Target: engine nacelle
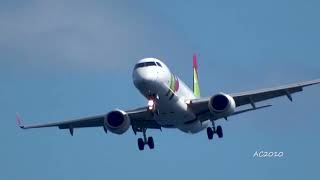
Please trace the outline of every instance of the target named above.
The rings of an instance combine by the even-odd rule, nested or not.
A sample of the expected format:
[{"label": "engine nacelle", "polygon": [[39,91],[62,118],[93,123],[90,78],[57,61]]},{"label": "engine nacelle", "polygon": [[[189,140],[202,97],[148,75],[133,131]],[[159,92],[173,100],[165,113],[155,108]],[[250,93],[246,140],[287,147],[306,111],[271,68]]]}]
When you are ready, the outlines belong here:
[{"label": "engine nacelle", "polygon": [[118,134],[122,134],[126,132],[129,129],[130,125],[130,119],[127,113],[121,110],[117,110],[119,109],[109,112],[105,117],[104,122],[104,126],[105,128],[113,133]]},{"label": "engine nacelle", "polygon": [[235,111],[236,105],[234,100],[230,95],[222,93],[219,93],[219,94],[212,96],[209,101],[208,106],[211,113],[216,114],[219,116],[224,117],[230,115]]}]

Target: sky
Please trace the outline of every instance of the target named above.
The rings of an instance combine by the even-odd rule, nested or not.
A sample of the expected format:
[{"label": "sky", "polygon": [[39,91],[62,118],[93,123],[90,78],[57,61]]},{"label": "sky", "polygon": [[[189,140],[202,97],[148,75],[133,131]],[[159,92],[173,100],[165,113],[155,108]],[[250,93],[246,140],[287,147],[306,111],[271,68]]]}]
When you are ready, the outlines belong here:
[{"label": "sky", "polygon": [[[153,136],[156,149],[140,152],[137,147],[137,136],[130,130],[123,135],[105,134],[102,128],[76,129],[73,138],[66,129],[50,128],[23,131],[16,126],[15,115],[19,111],[25,124],[42,123],[104,113],[116,108],[129,109],[146,105],[146,101],[133,86],[131,74],[134,64],[143,57],[155,57],[162,60],[182,79],[191,87],[192,77],[192,55],[197,52],[199,61],[199,74],[202,96],[211,96],[219,92],[232,93],[275,86],[305,80],[320,78],[320,46],[319,1],[277,0],[262,1],[258,0],[158,1],[74,1],[62,1],[36,0],[24,1],[0,0],[0,142],[0,178],[5,179],[46,179],[51,180],[78,179],[186,179],[301,179],[308,178],[315,179],[319,177],[320,145],[318,136],[319,128],[320,86],[307,88],[301,93],[293,95],[294,104],[284,97],[266,102],[261,104],[273,104],[274,107],[233,117],[227,121],[221,120],[216,123],[223,126],[224,138],[208,141],[205,131],[194,135],[185,134],[178,130],[148,130],[148,135]],[[284,152],[283,158],[257,158],[253,156],[256,151]]]}]

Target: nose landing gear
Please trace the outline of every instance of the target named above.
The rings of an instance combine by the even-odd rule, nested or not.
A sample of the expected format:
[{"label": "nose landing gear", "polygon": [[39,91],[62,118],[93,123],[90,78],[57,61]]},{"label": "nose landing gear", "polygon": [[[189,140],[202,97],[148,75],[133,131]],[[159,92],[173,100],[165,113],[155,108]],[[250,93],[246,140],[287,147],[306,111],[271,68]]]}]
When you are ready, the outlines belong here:
[{"label": "nose landing gear", "polygon": [[148,101],[147,106],[148,104],[148,110],[152,112],[155,112],[156,110],[156,100],[160,99],[158,98],[160,97],[156,94],[151,94],[150,96],[149,94]]},{"label": "nose landing gear", "polygon": [[159,111],[156,106],[157,100],[159,100],[159,96],[156,94],[151,94],[153,95],[149,95],[147,106],[147,110],[153,114],[151,115],[159,115]]}]

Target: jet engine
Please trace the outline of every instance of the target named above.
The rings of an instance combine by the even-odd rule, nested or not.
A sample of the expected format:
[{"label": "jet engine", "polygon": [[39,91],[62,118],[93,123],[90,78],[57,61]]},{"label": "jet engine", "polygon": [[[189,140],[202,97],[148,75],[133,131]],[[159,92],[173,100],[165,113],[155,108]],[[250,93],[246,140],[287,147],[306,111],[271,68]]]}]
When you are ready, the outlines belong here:
[{"label": "jet engine", "polygon": [[232,114],[235,110],[236,105],[234,100],[230,95],[222,93],[219,93],[219,94],[212,96],[209,101],[208,105],[210,112],[214,114],[218,114],[219,116],[224,117]]},{"label": "jet engine", "polygon": [[105,117],[104,122],[104,126],[105,128],[113,133],[118,134],[122,134],[126,132],[129,129],[130,125],[130,119],[127,113],[121,110],[117,110],[119,109],[109,112]]}]

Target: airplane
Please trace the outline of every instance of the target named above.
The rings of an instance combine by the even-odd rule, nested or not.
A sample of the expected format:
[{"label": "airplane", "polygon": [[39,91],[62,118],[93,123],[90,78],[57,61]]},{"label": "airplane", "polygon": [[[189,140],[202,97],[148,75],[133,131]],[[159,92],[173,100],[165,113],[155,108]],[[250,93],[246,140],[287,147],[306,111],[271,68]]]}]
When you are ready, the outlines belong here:
[{"label": "airplane", "polygon": [[193,54],[193,91],[160,60],[156,58],[146,58],[138,61],[133,70],[132,76],[134,85],[147,100],[147,105],[142,107],[131,110],[114,109],[110,112],[88,117],[64,121],[26,126],[22,124],[21,119],[17,113],[16,119],[20,128],[25,129],[51,127],[57,127],[60,129],[68,129],[73,137],[75,128],[96,127],[102,127],[105,132],[110,132],[120,135],[128,131],[130,126],[135,135],[142,132],[142,138],[137,138],[138,149],[142,151],[146,145],[151,149],[154,149],[154,142],[153,137],[146,135],[147,129],[175,128],[187,133],[194,134],[202,131],[206,129],[208,139],[211,140],[216,133],[219,139],[223,137],[223,130],[221,126],[216,126],[215,122],[220,119],[228,120],[228,117],[272,106],[266,105],[258,106],[256,103],[281,96],[285,96],[292,102],[292,93],[300,92],[306,87],[320,83],[320,79],[296,83],[277,87],[230,94],[220,92],[214,95],[206,97],[201,97],[198,76],[198,69],[197,56]]}]

